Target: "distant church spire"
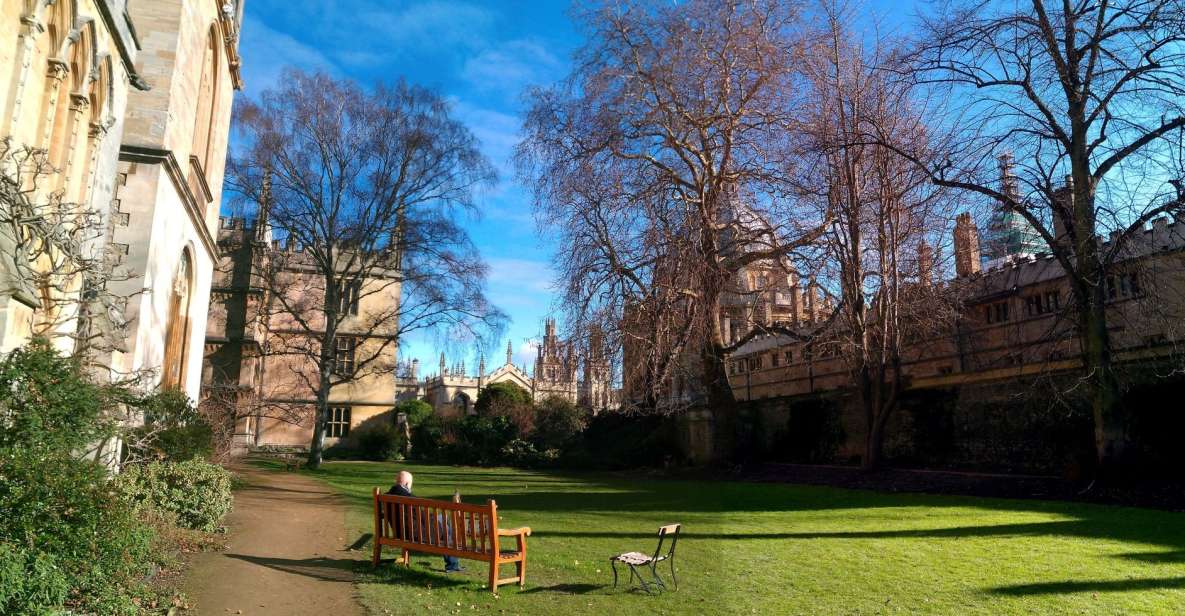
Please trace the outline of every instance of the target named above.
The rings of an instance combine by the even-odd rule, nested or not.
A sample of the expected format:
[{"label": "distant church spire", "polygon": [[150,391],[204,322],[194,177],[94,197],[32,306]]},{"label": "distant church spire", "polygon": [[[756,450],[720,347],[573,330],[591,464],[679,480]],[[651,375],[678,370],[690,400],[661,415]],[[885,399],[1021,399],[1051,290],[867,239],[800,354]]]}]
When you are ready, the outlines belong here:
[{"label": "distant church spire", "polygon": [[506,364],[512,364],[512,342],[508,339],[506,354]]},{"label": "distant church spire", "polygon": [[440,353],[439,366],[439,374],[442,376],[446,374],[446,361],[444,352],[443,351]]}]

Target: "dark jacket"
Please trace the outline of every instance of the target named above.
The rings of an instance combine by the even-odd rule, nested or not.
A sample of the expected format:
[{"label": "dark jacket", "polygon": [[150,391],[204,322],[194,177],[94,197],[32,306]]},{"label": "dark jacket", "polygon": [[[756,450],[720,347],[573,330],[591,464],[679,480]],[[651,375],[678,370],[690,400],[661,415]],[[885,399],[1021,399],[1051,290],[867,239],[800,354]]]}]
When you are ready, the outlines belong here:
[{"label": "dark jacket", "polygon": [[[403,539],[403,524],[401,507],[395,507],[393,511],[393,518],[390,522],[393,530],[393,533],[396,538]],[[385,494],[406,497],[411,497],[414,495],[402,485],[395,484]]]}]

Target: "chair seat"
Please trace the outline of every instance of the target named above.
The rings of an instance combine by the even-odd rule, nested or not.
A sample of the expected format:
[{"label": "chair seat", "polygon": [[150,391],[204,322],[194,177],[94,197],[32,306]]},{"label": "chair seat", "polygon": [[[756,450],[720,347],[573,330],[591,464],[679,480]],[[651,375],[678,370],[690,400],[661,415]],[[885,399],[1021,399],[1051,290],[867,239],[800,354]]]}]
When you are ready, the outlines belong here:
[{"label": "chair seat", "polygon": [[631,565],[640,565],[647,564],[653,560],[651,556],[636,552],[629,552],[617,555],[610,559],[613,560],[625,563]]},{"label": "chair seat", "polygon": [[520,552],[513,550],[501,550],[499,553],[499,560],[517,560],[521,558]]}]

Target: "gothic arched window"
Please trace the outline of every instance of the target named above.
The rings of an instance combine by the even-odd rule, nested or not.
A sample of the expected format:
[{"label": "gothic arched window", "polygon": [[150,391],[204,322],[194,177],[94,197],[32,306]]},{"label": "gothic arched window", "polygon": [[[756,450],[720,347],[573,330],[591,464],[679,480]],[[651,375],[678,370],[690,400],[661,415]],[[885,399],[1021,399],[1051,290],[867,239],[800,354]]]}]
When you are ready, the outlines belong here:
[{"label": "gothic arched window", "polygon": [[197,90],[195,121],[191,154],[197,158],[204,172],[208,177],[212,161],[212,127],[218,92],[218,60],[219,50],[217,26],[213,24],[208,32],[204,47],[198,91]]},{"label": "gothic arched window", "polygon": [[183,386],[190,324],[189,311],[193,285],[193,268],[189,250],[184,250],[174,278],[169,298],[164,352],[162,364],[162,375],[161,386],[167,388],[179,388]]}]

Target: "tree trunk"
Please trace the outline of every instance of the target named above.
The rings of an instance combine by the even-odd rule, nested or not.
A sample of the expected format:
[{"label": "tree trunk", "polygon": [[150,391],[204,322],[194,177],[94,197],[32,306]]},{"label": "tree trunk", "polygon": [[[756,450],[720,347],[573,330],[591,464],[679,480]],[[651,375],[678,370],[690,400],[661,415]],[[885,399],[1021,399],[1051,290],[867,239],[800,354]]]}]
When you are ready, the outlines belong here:
[{"label": "tree trunk", "polygon": [[737,425],[736,418],[736,401],[728,381],[724,357],[724,346],[719,344],[709,343],[702,354],[702,382],[708,406],[713,418],[714,436],[714,459],[722,461],[731,460],[735,454]]},{"label": "tree trunk", "polygon": [[1126,420],[1120,400],[1120,386],[1112,362],[1111,349],[1101,292],[1094,303],[1085,310],[1083,327],[1084,361],[1088,371],[1098,470],[1099,475],[1113,474],[1121,470],[1128,438]]}]

